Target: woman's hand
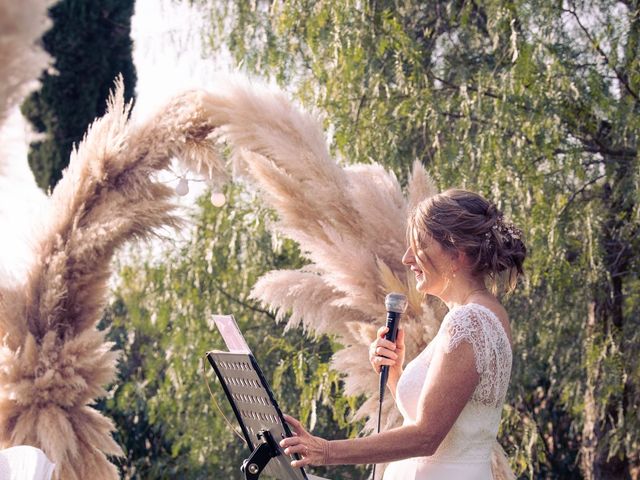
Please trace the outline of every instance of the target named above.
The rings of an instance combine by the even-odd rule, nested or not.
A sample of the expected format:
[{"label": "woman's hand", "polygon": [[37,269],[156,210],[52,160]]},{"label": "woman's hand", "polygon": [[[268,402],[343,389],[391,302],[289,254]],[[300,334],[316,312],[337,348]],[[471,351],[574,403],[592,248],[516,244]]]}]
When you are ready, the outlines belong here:
[{"label": "woman's hand", "polygon": [[286,438],[280,441],[280,446],[284,449],[284,453],[288,455],[298,454],[303,458],[291,461],[291,466],[295,468],[303,467],[309,465],[324,465],[328,463],[329,446],[329,442],[322,438],[313,436],[307,432],[299,421],[285,413],[284,417],[287,423],[293,427],[295,436]]},{"label": "woman's hand", "polygon": [[384,326],[377,331],[377,337],[375,341],[371,343],[369,351],[369,359],[375,371],[379,374],[382,366],[389,365],[389,378],[395,382],[401,376],[405,355],[404,330],[399,327],[395,344],[384,337],[388,330],[388,327]]}]

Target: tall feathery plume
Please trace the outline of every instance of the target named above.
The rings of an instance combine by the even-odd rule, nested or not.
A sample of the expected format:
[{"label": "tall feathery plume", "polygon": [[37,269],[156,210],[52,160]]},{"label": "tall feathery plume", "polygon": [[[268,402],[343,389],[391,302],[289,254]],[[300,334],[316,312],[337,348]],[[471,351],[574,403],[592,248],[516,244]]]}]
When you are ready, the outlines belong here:
[{"label": "tall feathery plume", "polygon": [[[239,84],[208,97],[206,103],[214,123],[219,124],[218,134],[224,137],[244,162],[243,168],[261,188],[279,217],[277,229],[299,243],[303,253],[310,263],[302,269],[273,271],[261,278],[254,287],[252,295],[277,313],[277,318],[282,319],[289,313],[288,327],[301,324],[313,334],[331,334],[345,347],[332,357],[332,367],[344,373],[345,394],[369,397],[355,414],[355,419],[367,418],[366,429],[373,430],[378,406],[377,377],[368,363],[368,348],[384,318],[384,296],[393,290],[409,297],[409,308],[402,322],[406,332],[407,360],[411,359],[424,348],[437,331],[443,311],[423,300],[415,288],[415,281],[400,261],[405,247],[405,233],[408,210],[421,200],[436,193],[435,186],[420,163],[415,161],[406,199],[395,176],[376,164],[341,167],[330,156],[321,127],[315,118],[294,106],[281,92]],[[383,423],[388,427],[398,425],[400,418],[390,398],[385,401]],[[506,476],[509,465],[494,462]]]},{"label": "tall feathery plume", "polygon": [[173,156],[183,157],[188,167],[218,175],[223,173],[223,166],[208,135],[214,128],[202,107],[203,95],[193,92],[176,97],[144,124],[136,127],[128,122],[130,106],[124,104],[122,80],[118,80],[105,115],[91,126],[84,140],[73,154],[68,169],[50,197],[52,215],[46,219],[34,241],[36,258],[22,286],[0,289],[0,336],[4,337],[0,351],[0,442],[4,447],[26,443],[41,448],[57,466],[54,478],[69,480],[93,478],[118,479],[117,469],[107,460],[107,455],[121,455],[122,451],[111,437],[113,423],[89,406],[106,393],[104,387],[114,380],[118,355],[96,326],[105,304],[111,259],[116,249],[129,239],[149,237],[157,228],[178,226],[182,222],[173,212],[172,189],[156,179],[154,173],[168,167]]}]

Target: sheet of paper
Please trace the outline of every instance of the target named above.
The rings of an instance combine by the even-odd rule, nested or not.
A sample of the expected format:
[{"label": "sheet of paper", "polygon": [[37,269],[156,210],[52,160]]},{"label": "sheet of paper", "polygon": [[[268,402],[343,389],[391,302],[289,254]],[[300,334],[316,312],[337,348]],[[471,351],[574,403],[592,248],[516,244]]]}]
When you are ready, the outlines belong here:
[{"label": "sheet of paper", "polygon": [[234,353],[251,353],[251,351],[247,344],[232,315],[213,315],[213,320],[221,335],[226,345],[229,352]]}]

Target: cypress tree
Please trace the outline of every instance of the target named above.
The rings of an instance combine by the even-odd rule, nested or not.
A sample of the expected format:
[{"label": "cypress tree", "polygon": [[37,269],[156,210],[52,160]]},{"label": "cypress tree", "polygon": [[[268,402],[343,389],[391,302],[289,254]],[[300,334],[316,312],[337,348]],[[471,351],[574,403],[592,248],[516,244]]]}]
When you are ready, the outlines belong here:
[{"label": "cypress tree", "polygon": [[22,113],[34,126],[35,130],[43,135],[30,145],[28,160],[38,185],[45,190],[54,187],[68,163],[73,146],[81,140],[89,124],[96,118],[104,114],[108,95],[116,76],[121,73],[124,77],[125,95],[129,100],[133,97],[136,79],[136,74],[132,56],[131,19],[134,9],[134,0],[62,0],[50,9],[49,13],[54,25],[43,37],[44,48],[55,58],[55,72],[45,72],[41,77],[41,88],[29,96],[22,105]]}]

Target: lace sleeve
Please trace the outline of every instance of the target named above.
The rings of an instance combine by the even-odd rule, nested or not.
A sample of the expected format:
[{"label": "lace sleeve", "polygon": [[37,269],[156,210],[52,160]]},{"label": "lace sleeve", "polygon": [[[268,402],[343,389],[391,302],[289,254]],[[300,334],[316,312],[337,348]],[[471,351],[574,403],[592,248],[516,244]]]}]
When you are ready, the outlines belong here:
[{"label": "lace sleeve", "polygon": [[493,312],[479,305],[472,304],[459,307],[449,313],[445,320],[444,348],[445,353],[452,353],[463,342],[470,344],[474,353],[476,369],[481,379],[472,398],[484,404],[499,404],[504,401],[510,376],[512,359],[511,348],[503,326]]},{"label": "lace sleeve", "polygon": [[444,351],[449,354],[456,349],[463,342],[468,342],[473,348],[477,373],[481,375],[486,371],[488,360],[488,346],[486,337],[481,320],[475,312],[465,308],[459,308],[451,313],[447,319],[444,343]]}]

